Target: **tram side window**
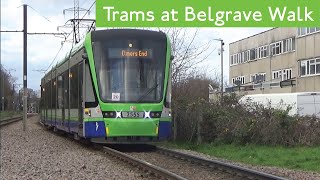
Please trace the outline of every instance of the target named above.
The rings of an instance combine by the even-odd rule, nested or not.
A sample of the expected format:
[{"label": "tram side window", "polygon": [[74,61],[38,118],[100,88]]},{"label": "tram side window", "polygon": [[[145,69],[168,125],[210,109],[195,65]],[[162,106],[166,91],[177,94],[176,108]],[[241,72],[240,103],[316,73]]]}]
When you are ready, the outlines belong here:
[{"label": "tram side window", "polygon": [[48,109],[49,108],[48,105],[48,100],[49,102],[48,98],[48,94],[49,88],[48,87],[48,83],[46,83],[45,86],[45,90],[44,94],[45,100],[45,108]]},{"label": "tram side window", "polygon": [[48,108],[48,93],[49,89],[48,88],[48,84],[46,83],[44,87],[45,87],[44,91],[45,90],[44,92],[45,106],[44,106],[47,110]]},{"label": "tram side window", "polygon": [[42,108],[45,109],[47,109],[47,89],[48,91],[47,86],[46,84],[43,84],[43,104]]},{"label": "tram side window", "polygon": [[45,88],[45,84],[41,83],[41,99],[40,104],[41,102],[40,107],[41,108],[43,109],[45,105],[45,100],[44,102],[45,98],[45,94],[44,90]]},{"label": "tram side window", "polygon": [[73,109],[77,109],[78,107],[79,98],[78,81],[78,65],[74,65],[70,70],[70,108]]},{"label": "tram side window", "polygon": [[40,101],[40,108],[43,107],[44,103],[44,95],[43,88],[44,90],[43,83],[41,83],[41,93],[40,91],[41,95],[40,98],[41,96]]},{"label": "tram side window", "polygon": [[51,109],[52,107],[52,95],[51,94],[52,90],[51,85],[51,81],[50,81],[46,84],[48,85],[47,90],[48,88],[48,102],[47,100],[48,105],[48,109]]},{"label": "tram side window", "polygon": [[57,89],[58,89],[57,93],[58,97],[57,95],[57,100],[58,104],[57,105],[57,109],[62,109],[63,107],[63,76],[59,75],[57,79]]},{"label": "tram side window", "polygon": [[56,100],[57,102],[56,95],[56,88],[57,84],[56,83],[56,79],[54,79],[50,82],[52,82],[52,109],[56,109]]},{"label": "tram side window", "polygon": [[86,77],[84,84],[85,82],[85,102],[95,102],[95,98],[93,90],[93,86],[92,84],[90,72],[89,66],[87,63],[85,66],[85,79]]},{"label": "tram side window", "polygon": [[63,90],[64,90],[63,94],[64,92],[63,97],[63,101],[64,107],[65,109],[69,109],[69,95],[68,90],[69,86],[68,88],[69,82],[69,73],[67,70],[65,73],[64,71],[63,78]]}]

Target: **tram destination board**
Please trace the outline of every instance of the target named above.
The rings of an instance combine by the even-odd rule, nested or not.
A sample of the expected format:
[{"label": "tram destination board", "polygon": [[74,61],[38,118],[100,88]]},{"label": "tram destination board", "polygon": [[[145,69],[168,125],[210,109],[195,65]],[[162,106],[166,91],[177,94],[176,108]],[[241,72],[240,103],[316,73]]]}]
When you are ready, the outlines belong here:
[{"label": "tram destination board", "polygon": [[114,48],[110,48],[109,51],[109,58],[152,58],[152,49],[137,49],[129,48],[131,49]]}]

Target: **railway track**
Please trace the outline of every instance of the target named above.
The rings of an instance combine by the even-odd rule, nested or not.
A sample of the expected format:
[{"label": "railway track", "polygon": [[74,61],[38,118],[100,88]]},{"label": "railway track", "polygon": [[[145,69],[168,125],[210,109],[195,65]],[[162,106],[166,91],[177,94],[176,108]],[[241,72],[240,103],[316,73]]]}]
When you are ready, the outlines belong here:
[{"label": "railway track", "polygon": [[[88,148],[88,150],[93,150],[99,154],[99,153],[103,153],[103,155],[106,155],[119,161],[119,160],[138,169],[143,171],[144,175],[148,176],[149,179],[149,177],[153,177],[156,179],[168,179],[181,180],[185,180],[187,179],[183,177],[173,173],[165,169],[151,164],[147,162],[131,156],[127,154],[109,147],[94,143],[88,141],[84,139],[76,139],[76,141],[84,147],[84,148]],[[52,134],[66,138],[71,140],[75,140],[74,137],[63,132],[58,130],[59,131],[50,131]],[[38,123],[39,126],[44,127],[42,123]],[[48,131],[49,129],[44,128]]]},{"label": "railway track", "polygon": [[284,178],[269,174],[241,167],[218,161],[209,160],[195,156],[159,147],[150,147],[155,150],[149,150],[145,152],[127,152],[125,153],[114,149],[117,148],[103,147],[103,151],[108,154],[117,158],[134,166],[138,166],[145,171],[154,175],[159,178],[160,177],[166,179],[245,179],[282,180],[286,178]]},{"label": "railway track", "polygon": [[199,157],[160,147],[150,145],[144,146],[146,145],[137,146],[139,151],[136,151],[134,146],[128,147],[125,145],[115,145],[104,146],[100,144],[91,143],[87,141],[80,140],[79,142],[87,147],[97,149],[107,155],[123,162],[131,166],[140,170],[149,178],[155,177],[155,179],[174,179],[178,180],[195,179],[199,180],[202,179],[241,179],[274,180],[284,180],[285,178],[246,168],[214,160],[210,160]]},{"label": "railway track", "polygon": [[241,177],[246,179],[277,180],[284,180],[285,178],[280,177],[270,174],[238,166],[223,162],[214,160],[210,160],[196,156],[164,148],[160,147],[156,147],[156,151],[157,153],[176,158],[185,161],[189,162],[192,164],[199,166],[206,167],[212,169],[219,169],[220,171],[227,172],[235,176],[236,177]]},{"label": "railway track", "polygon": [[19,116],[17,117],[5,119],[0,121],[0,127],[10,124],[14,122],[15,122],[19,121],[23,119],[23,116]]},{"label": "railway track", "polygon": [[[0,120],[0,127],[11,124],[11,123],[19,121],[23,119],[23,116],[19,116],[15,117],[2,120]],[[34,116],[36,114],[29,114],[28,113],[27,118]]]},{"label": "railway track", "polygon": [[183,177],[169,171],[165,169],[158,166],[156,166],[147,162],[134,157],[121,152],[111,148],[107,147],[103,147],[103,152],[114,157],[130,164],[136,167],[137,166],[145,172],[147,172],[150,174],[151,174],[159,179],[172,179],[181,180],[185,180],[187,179]]}]

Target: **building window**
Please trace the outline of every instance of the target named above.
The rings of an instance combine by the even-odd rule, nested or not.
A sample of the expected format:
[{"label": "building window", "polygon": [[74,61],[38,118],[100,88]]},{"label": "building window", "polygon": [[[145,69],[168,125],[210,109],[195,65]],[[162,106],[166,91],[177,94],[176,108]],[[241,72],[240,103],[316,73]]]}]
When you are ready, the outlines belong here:
[{"label": "building window", "polygon": [[295,51],[295,38],[291,38],[292,40],[292,51]]},{"label": "building window", "polygon": [[235,55],[231,55],[230,58],[231,65],[239,64],[240,59],[239,58],[239,54],[233,54]]},{"label": "building window", "polygon": [[304,60],[300,62],[300,76],[315,75],[320,75],[320,58],[316,58],[314,59]]},{"label": "building window", "polygon": [[286,52],[290,52],[295,50],[295,38],[291,38],[283,40],[283,50],[284,54]]},{"label": "building window", "polygon": [[309,70],[310,75],[311,75],[315,74],[315,70],[316,66],[315,60],[310,60],[310,72]]},{"label": "building window", "polygon": [[320,74],[320,59],[316,59],[316,74]]},{"label": "building window", "polygon": [[244,63],[245,62],[247,62],[247,51],[243,52]]},{"label": "building window", "polygon": [[236,81],[240,81],[242,83],[240,84],[245,84],[245,77],[244,76],[240,76],[236,78]]},{"label": "building window", "polygon": [[306,74],[306,62],[304,61],[302,61],[300,66],[301,68],[300,67],[300,72],[301,76],[307,75]]},{"label": "building window", "polygon": [[230,56],[230,61],[231,65],[239,64],[247,62],[249,59],[250,61],[249,54],[250,56],[250,51],[245,51],[238,53]]},{"label": "building window", "polygon": [[241,63],[244,63],[245,61],[245,59],[244,54],[246,53],[242,52],[241,55]]},{"label": "building window", "polygon": [[272,71],[272,79],[282,79],[282,70],[275,70],[277,71]]},{"label": "building window", "polygon": [[233,55],[231,55],[230,58],[230,64],[233,65],[234,64],[233,61]]},{"label": "building window", "polygon": [[291,69],[287,69],[272,71],[272,79],[275,80],[273,79],[278,79],[282,81],[287,80],[292,78],[292,69],[290,68]]},{"label": "building window", "polygon": [[263,58],[268,57],[269,53],[268,50],[268,46],[261,46],[263,47],[259,47],[259,54],[258,52],[259,56],[258,58]]},{"label": "building window", "polygon": [[232,78],[232,84],[240,85],[245,84],[245,77],[243,76],[237,76],[239,77]]},{"label": "building window", "polygon": [[298,36],[302,36],[310,34],[317,32],[320,32],[320,28],[318,27],[305,27],[303,28],[298,28]]},{"label": "building window", "polygon": [[230,61],[232,66],[233,65],[242,63],[246,63],[247,61],[265,58],[271,55],[278,55],[286,52],[290,52],[295,50],[295,38],[289,38],[270,44],[271,45],[266,45],[248,50],[241,52],[238,53],[230,56]]},{"label": "building window", "polygon": [[246,51],[245,55],[246,53],[246,59],[245,57],[246,62],[250,60],[250,50]]},{"label": "building window", "polygon": [[284,81],[292,78],[292,69],[284,69],[282,75],[282,81]]},{"label": "building window", "polygon": [[250,52],[250,60],[255,60],[255,53],[256,55],[255,49],[251,49]]},{"label": "building window", "polygon": [[282,42],[284,41],[278,41],[280,42],[273,43],[270,45],[271,53],[271,55],[277,55],[282,53]]},{"label": "building window", "polygon": [[256,84],[257,83],[263,82],[266,81],[266,73],[255,73],[257,74],[252,74],[250,77],[250,82],[252,82]]}]

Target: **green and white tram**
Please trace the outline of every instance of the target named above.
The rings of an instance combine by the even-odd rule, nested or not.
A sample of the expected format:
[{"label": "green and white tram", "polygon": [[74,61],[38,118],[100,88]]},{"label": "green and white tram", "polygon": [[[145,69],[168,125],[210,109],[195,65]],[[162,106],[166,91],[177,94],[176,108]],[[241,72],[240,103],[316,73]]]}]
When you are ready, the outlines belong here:
[{"label": "green and white tram", "polygon": [[169,39],[165,33],[155,31],[131,29],[111,29],[109,30],[100,30],[89,32],[83,40],[74,47],[60,63],[51,69],[41,80],[41,123],[49,127],[71,133],[76,137],[80,137],[97,142],[140,142],[159,141],[168,139],[171,135],[172,124],[171,113],[171,47]]}]

